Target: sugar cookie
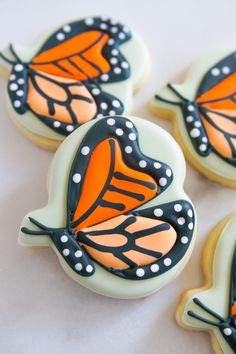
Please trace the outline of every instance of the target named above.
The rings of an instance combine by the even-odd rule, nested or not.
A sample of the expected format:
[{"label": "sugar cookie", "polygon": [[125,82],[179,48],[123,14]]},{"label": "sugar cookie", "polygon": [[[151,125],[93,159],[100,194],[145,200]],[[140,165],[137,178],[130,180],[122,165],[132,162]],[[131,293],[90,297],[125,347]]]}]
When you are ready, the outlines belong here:
[{"label": "sugar cookie", "polygon": [[210,179],[231,187],[236,187],[236,107],[235,99],[236,91],[236,57],[235,50],[215,50],[202,58],[193,65],[189,71],[183,84],[169,84],[158,92],[151,102],[151,110],[161,117],[173,119],[174,123],[174,133],[189,160],[196,168]]},{"label": "sugar cookie", "polygon": [[206,282],[203,287],[187,291],[182,298],[177,313],[177,320],[180,325],[186,329],[209,331],[215,353],[222,353],[229,354],[236,353],[236,214],[233,214],[221,221],[216,227],[211,234],[204,249],[203,260],[203,268],[206,278]]},{"label": "sugar cookie", "polygon": [[195,214],[191,203],[182,188],[185,176],[185,163],[181,150],[169,134],[154,124],[138,118],[111,116],[85,123],[66,139],[56,153],[50,169],[48,181],[49,200],[46,207],[30,213],[23,220],[18,242],[25,246],[51,246],[56,253],[63,268],[74,280],[103,295],[120,298],[133,298],[145,296],[159,289],[178,275],[185,265],[191,253],[193,244],[195,225]]},{"label": "sugar cookie", "polygon": [[127,27],[114,20],[104,17],[94,17],[78,20],[64,25],[48,33],[34,46],[28,48],[12,45],[0,54],[1,73],[8,79],[7,90],[7,108],[11,117],[19,129],[33,142],[45,148],[55,150],[62,140],[79,126],[92,119],[110,115],[122,114],[130,111],[133,91],[140,87],[148,69],[149,60],[146,48],[142,41],[136,34],[131,32]]}]

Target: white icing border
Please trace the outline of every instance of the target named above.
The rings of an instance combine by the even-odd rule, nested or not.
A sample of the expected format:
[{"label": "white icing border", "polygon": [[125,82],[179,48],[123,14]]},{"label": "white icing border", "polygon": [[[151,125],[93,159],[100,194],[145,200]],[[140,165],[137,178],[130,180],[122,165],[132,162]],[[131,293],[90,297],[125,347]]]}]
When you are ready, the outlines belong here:
[{"label": "white icing border", "polygon": [[[49,194],[48,205],[41,209],[31,212],[25,216],[21,226],[33,228],[28,219],[31,216],[43,223],[52,227],[63,227],[65,224],[65,210],[68,176],[75,152],[89,128],[94,124],[94,120],[85,124],[69,136],[60,146],[55,155],[49,170],[49,176],[47,182]],[[183,184],[185,176],[185,161],[181,150],[173,138],[165,131],[156,125],[139,118],[127,116],[138,128],[140,146],[143,153],[153,158],[167,163],[172,169],[174,173],[174,178],[172,184],[158,197],[152,200],[143,207],[153,206],[157,203],[160,204],[180,199],[190,200],[183,190]],[[88,278],[80,276],[70,269],[61,257],[59,257],[61,264],[69,276],[86,287],[94,291],[107,296],[119,298],[135,298],[147,296],[165,285],[177,276],[183,268],[191,253],[194,241],[192,240],[188,250],[182,260],[174,267],[169,271],[155,278],[144,280],[126,280],[110,273],[97,265],[95,274]],[[51,243],[49,238],[45,236],[29,236],[20,232],[19,237],[19,243],[24,246],[48,246],[52,247],[59,256],[58,252]]]},{"label": "white icing border", "polygon": [[[232,181],[236,181],[236,168],[223,160],[213,152],[206,157],[201,157],[195,150],[188,135],[180,107],[159,101],[154,98],[150,101],[153,108],[167,108],[175,113],[175,123],[177,123],[181,138],[189,153],[191,155],[196,159],[200,166],[209,171],[221,177]],[[196,61],[193,64],[189,70],[183,83],[173,85],[177,90],[181,94],[185,97],[194,100],[196,92],[203,77],[209,69],[226,56],[234,52],[236,48],[226,48],[222,49],[216,49],[206,54]],[[165,87],[158,91],[158,95],[166,99],[176,101],[180,101],[172,91]]]}]

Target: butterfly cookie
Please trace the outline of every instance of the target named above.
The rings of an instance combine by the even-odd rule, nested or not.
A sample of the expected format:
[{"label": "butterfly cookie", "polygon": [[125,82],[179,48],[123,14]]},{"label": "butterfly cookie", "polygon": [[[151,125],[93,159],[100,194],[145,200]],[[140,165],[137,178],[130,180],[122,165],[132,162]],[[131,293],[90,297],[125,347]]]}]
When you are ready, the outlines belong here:
[{"label": "butterfly cookie", "polygon": [[151,110],[161,117],[173,119],[174,123],[174,134],[181,145],[188,159],[198,170],[211,179],[218,182],[231,187],[236,187],[236,79],[236,52],[233,50],[216,50],[202,58],[193,65],[189,71],[183,84],[169,84],[158,92],[151,102]]},{"label": "butterfly cookie", "polygon": [[45,36],[34,47],[26,48],[11,44],[8,48],[0,53],[0,71],[7,80],[7,108],[15,124],[31,141],[45,148],[55,150],[64,138],[85,122],[108,115],[122,114],[130,111],[133,91],[139,89],[148,70],[149,59],[146,48],[140,38],[125,26],[112,19],[105,17],[92,17],[65,24]]},{"label": "butterfly cookie", "polygon": [[49,199],[46,207],[29,213],[23,220],[19,237],[20,244],[27,246],[48,246],[53,249],[66,273],[76,281],[96,292],[107,296],[119,298],[133,298],[145,296],[154,292],[176,277],[184,267],[193,247],[195,228],[195,214],[192,204],[182,189],[185,176],[185,163],[181,150],[170,135],[154,124],[134,117],[110,116],[85,123],[65,140],[56,153],[51,166],[48,181]]},{"label": "butterfly cookie", "polygon": [[206,331],[210,333],[213,347],[216,353],[232,354],[236,352],[236,214],[233,214],[221,221],[216,227],[211,234],[204,249],[203,260],[203,268],[206,278],[206,282],[203,287],[187,291],[182,298],[177,313],[177,322],[185,329]]}]

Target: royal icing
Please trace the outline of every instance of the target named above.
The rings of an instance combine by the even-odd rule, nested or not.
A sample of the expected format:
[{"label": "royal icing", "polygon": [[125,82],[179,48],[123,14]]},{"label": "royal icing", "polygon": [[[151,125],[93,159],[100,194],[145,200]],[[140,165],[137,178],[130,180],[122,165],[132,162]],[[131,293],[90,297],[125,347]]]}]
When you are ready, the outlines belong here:
[{"label": "royal icing", "polygon": [[[81,278],[87,278],[87,285],[94,290],[111,296],[109,290],[105,291],[93,286],[93,277],[100,276],[102,269],[103,281],[108,289],[106,279],[112,276],[112,281],[122,285],[118,292],[112,296],[127,297],[123,288],[130,284],[148,280],[155,291],[155,280],[175,271],[190,253],[195,226],[195,219],[193,207],[181,190],[183,182],[178,181],[178,167],[180,159],[181,154],[173,141],[168,145],[169,135],[151,124],[138,119],[110,116],[97,121],[85,124],[86,132],[81,128],[67,139],[55,157],[51,174],[52,201],[58,193],[53,185],[63,191],[66,204],[61,205],[60,215],[63,215],[59,223],[60,227],[46,221],[35,213],[30,213],[23,222],[19,241],[24,244],[37,244],[37,238],[47,237],[47,243],[55,249],[64,268],[80,282]],[[152,129],[161,137],[171,155],[173,149],[179,158],[169,165],[166,161],[166,152],[160,159],[153,149],[151,154],[147,154],[143,148],[142,133],[145,140]],[[59,182],[55,167],[65,163],[65,157],[69,162],[65,178]],[[179,192],[160,202],[161,197],[171,190],[171,186]],[[141,288],[131,296],[138,297],[148,292]],[[70,155],[64,153],[70,143]],[[174,177],[178,185],[174,187]],[[43,213],[47,216],[47,207]],[[143,133],[140,126],[144,126]]]},{"label": "royal icing", "polygon": [[[109,17],[105,21],[103,17],[94,17],[73,22],[62,26],[42,41],[36,50],[32,50],[32,55],[27,57],[23,49],[17,50],[16,46],[10,45],[8,50],[1,52],[1,63],[7,70],[11,70],[8,79],[8,92],[10,108],[15,118],[25,127],[32,132],[46,138],[61,140],[82,124],[90,120],[107,115],[114,115],[123,113],[129,104],[130,96],[123,100],[117,89],[120,83],[133,89],[137,82],[129,82],[132,78],[132,60],[119,50],[127,44],[130,48],[135,41],[137,52],[143,50],[128,28],[117,22],[115,26]],[[36,123],[27,124],[27,119],[23,120],[24,115]]]},{"label": "royal icing", "polygon": [[[235,51],[230,52],[226,52],[225,55],[209,55],[208,61],[205,58],[196,63],[190,71],[185,81],[182,85],[175,85],[169,84],[156,95],[152,102],[152,106],[161,115],[163,110],[174,111],[178,132],[178,136],[183,142],[187,150],[196,161],[195,165],[202,171],[202,167],[211,173],[216,180],[220,181],[220,177],[227,179],[234,186],[236,179],[236,130],[235,105],[234,98],[235,92],[236,68]],[[225,171],[221,172],[223,164]]]},{"label": "royal icing", "polygon": [[236,260],[236,215],[234,214],[215,229],[206,246],[209,252],[204,254],[204,266],[208,267],[211,275],[211,279],[207,279],[209,285],[199,289],[194,289],[186,293],[184,305],[180,304],[179,313],[178,317],[181,325],[189,329],[193,328],[207,330],[212,334],[212,342],[216,353],[222,352],[227,354],[236,353],[236,327],[235,323],[236,317]]}]

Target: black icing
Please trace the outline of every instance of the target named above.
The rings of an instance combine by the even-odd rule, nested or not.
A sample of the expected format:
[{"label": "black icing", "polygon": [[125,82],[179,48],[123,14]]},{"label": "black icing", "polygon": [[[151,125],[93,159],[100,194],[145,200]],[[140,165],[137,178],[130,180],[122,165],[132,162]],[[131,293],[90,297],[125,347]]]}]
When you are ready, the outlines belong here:
[{"label": "black icing", "polygon": [[[81,245],[95,246],[88,239],[85,231],[75,231],[74,229],[79,225],[91,214],[90,209],[78,219],[73,219],[83,188],[83,183],[92,153],[99,143],[109,138],[109,142],[111,150],[111,165],[109,173],[117,179],[126,180],[131,178],[121,173],[114,171],[114,157],[112,152],[114,148],[114,141],[118,142],[122,152],[122,158],[126,165],[132,169],[146,173],[153,177],[158,186],[157,195],[164,192],[172,182],[173,174],[169,166],[144,155],[140,149],[138,131],[132,122],[124,117],[108,117],[97,121],[88,131],[75,154],[68,179],[67,206],[67,223],[65,228],[59,229],[47,228],[31,218],[31,222],[39,227],[42,231],[33,231],[25,228],[21,230],[27,234],[38,235],[46,234],[51,238],[61,255],[73,270],[79,274],[88,276],[94,273],[96,263]],[[112,253],[118,258],[129,263],[129,269],[125,270],[108,268],[101,264],[109,272],[126,279],[147,279],[163,273],[174,267],[184,256],[190,245],[194,229],[194,212],[190,203],[184,199],[140,210],[132,210],[127,213],[125,221],[114,229],[109,230],[109,234],[119,232],[127,237],[127,244],[119,248],[103,247],[103,251]],[[163,257],[161,253],[142,249],[144,253],[160,258],[157,262],[141,267],[126,258],[123,253],[128,250],[142,250],[134,244],[134,238],[145,236],[154,232],[170,229],[170,225],[174,228],[177,234],[177,239],[173,247],[168,254]],[[160,225],[151,230],[146,230],[133,234],[129,233],[126,229],[128,225],[132,225],[139,216],[164,221]],[[122,206],[103,199],[103,193],[97,200],[95,206],[103,206],[122,211]],[[142,194],[119,189],[119,193],[127,194],[140,201],[144,200]],[[136,179],[134,183],[143,184],[151,190],[155,189],[155,184]],[[139,167],[140,159],[146,162],[146,168]],[[132,154],[126,151],[127,145],[132,149]],[[79,182],[75,183],[75,176],[80,176]],[[76,251],[80,254],[79,258],[74,256]],[[139,268],[143,273],[140,278]],[[65,256],[65,248],[69,250]],[[86,154],[82,153],[86,148]],[[98,230],[94,234],[99,235]],[[64,235],[64,241],[60,238]],[[107,219],[106,214],[103,221]]]}]

